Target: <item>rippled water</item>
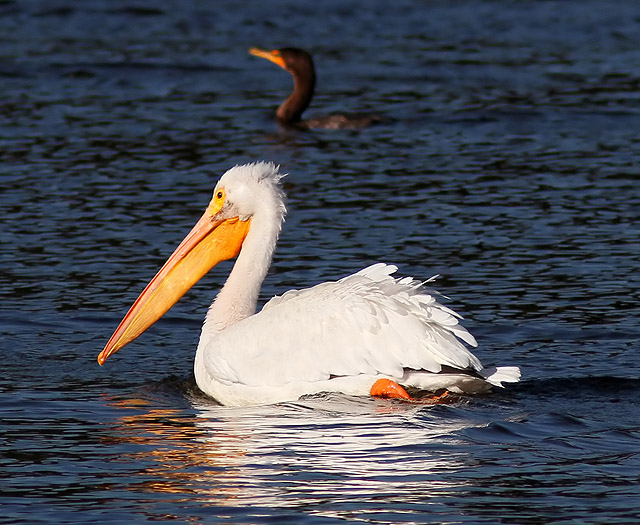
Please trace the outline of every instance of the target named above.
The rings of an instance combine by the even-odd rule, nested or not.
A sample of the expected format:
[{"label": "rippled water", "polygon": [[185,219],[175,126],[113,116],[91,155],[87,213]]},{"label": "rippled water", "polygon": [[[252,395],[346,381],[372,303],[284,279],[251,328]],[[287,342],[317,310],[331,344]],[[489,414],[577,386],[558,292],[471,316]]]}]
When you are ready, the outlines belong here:
[{"label": "rippled water", "polygon": [[[640,520],[640,368],[638,364],[640,297],[640,105],[640,5],[634,2],[418,2],[323,2],[313,6],[284,2],[150,2],[134,6],[124,2],[91,0],[86,2],[4,2],[0,4],[0,221],[0,321],[2,368],[0,379],[0,523],[140,523],[150,521],[249,523],[325,523],[349,521],[375,523],[626,523]],[[443,406],[428,407],[335,395],[314,397],[289,404],[241,409],[221,407],[199,394],[191,376],[192,359],[206,308],[229,269],[228,263],[215,270],[147,334],[100,368],[94,359],[132,301],[200,215],[218,176],[232,164],[260,159],[277,161],[288,173],[289,217],[262,297],[342,276],[378,260],[397,263],[402,273],[424,278],[441,273],[438,285],[478,339],[483,363],[520,364],[524,382],[505,390]],[[270,117],[291,86],[287,73],[246,53],[250,46],[302,46],[314,53],[320,83],[309,116],[341,110],[383,112],[394,120],[360,132],[322,131],[303,133],[280,131]]]}]

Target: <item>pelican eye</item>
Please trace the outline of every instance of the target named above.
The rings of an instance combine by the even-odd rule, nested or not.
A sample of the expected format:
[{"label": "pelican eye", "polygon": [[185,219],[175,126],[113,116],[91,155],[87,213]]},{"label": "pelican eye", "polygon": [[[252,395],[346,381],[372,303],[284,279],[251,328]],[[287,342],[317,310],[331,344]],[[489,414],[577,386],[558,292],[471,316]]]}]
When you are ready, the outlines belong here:
[{"label": "pelican eye", "polygon": [[211,211],[212,215],[216,215],[222,209],[225,204],[226,193],[223,187],[215,191],[209,207],[210,211]]},{"label": "pelican eye", "polygon": [[226,196],[226,192],[225,192],[224,188],[219,188],[214,194],[213,200],[217,205],[221,206]]}]

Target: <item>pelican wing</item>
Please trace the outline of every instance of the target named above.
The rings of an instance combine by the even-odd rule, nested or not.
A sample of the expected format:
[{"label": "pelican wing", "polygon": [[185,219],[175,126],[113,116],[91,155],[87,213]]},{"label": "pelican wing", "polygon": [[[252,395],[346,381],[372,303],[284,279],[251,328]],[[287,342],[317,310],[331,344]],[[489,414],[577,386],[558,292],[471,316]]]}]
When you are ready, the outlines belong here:
[{"label": "pelican wing", "polygon": [[393,278],[396,266],[379,263],[338,281],[325,283],[303,290],[292,290],[268,302],[261,312],[231,326],[209,341],[204,356],[206,369],[219,380],[227,384],[239,383],[250,386],[275,386],[300,381],[309,382],[322,381],[338,376],[373,375],[382,374],[400,379],[406,368],[438,373],[443,365],[461,369],[482,370],[482,364],[462,343],[476,346],[476,340],[458,322],[459,316],[441,304],[413,278]]}]

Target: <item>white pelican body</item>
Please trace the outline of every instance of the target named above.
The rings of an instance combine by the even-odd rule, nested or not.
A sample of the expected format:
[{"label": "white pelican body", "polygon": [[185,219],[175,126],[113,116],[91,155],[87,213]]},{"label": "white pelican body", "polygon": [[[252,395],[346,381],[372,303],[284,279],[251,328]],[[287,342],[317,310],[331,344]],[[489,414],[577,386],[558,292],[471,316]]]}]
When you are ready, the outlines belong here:
[{"label": "white pelican body", "polygon": [[219,180],[207,211],[136,301],[98,358],[101,365],[113,353],[138,336],[165,313],[181,296],[219,261],[238,256],[227,281],[208,311],[197,350],[194,367],[196,382],[201,390],[224,405],[245,405],[296,400],[302,395],[323,392],[341,392],[354,395],[369,395],[378,380],[391,380],[394,384],[430,391],[444,389],[459,393],[479,393],[505,382],[518,382],[521,373],[517,367],[485,368],[462,342],[476,347],[476,340],[459,323],[457,314],[441,304],[413,278],[393,279],[396,266],[379,263],[338,281],[325,283],[303,290],[293,290],[269,301],[259,313],[255,313],[260,287],[267,273],[285,214],[284,198],[277,167],[267,162],[233,167]]}]

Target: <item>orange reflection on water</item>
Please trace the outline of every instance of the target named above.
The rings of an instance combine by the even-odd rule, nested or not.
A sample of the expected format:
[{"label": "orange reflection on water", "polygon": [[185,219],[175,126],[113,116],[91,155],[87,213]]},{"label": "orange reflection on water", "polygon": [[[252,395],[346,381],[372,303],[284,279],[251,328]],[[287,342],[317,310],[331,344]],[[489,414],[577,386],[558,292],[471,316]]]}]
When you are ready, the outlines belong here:
[{"label": "orange reflection on water", "polygon": [[135,465],[145,465],[138,473],[141,481],[129,487],[134,490],[176,494],[185,494],[187,498],[213,496],[233,499],[238,488],[230,480],[238,478],[234,468],[243,462],[239,459],[246,454],[245,442],[246,436],[230,432],[228,427],[212,435],[209,430],[198,427],[199,419],[183,409],[157,406],[150,400],[135,398],[111,400],[108,405],[129,412],[118,417],[118,424],[112,428],[110,442],[133,445],[132,450],[119,460]]}]

